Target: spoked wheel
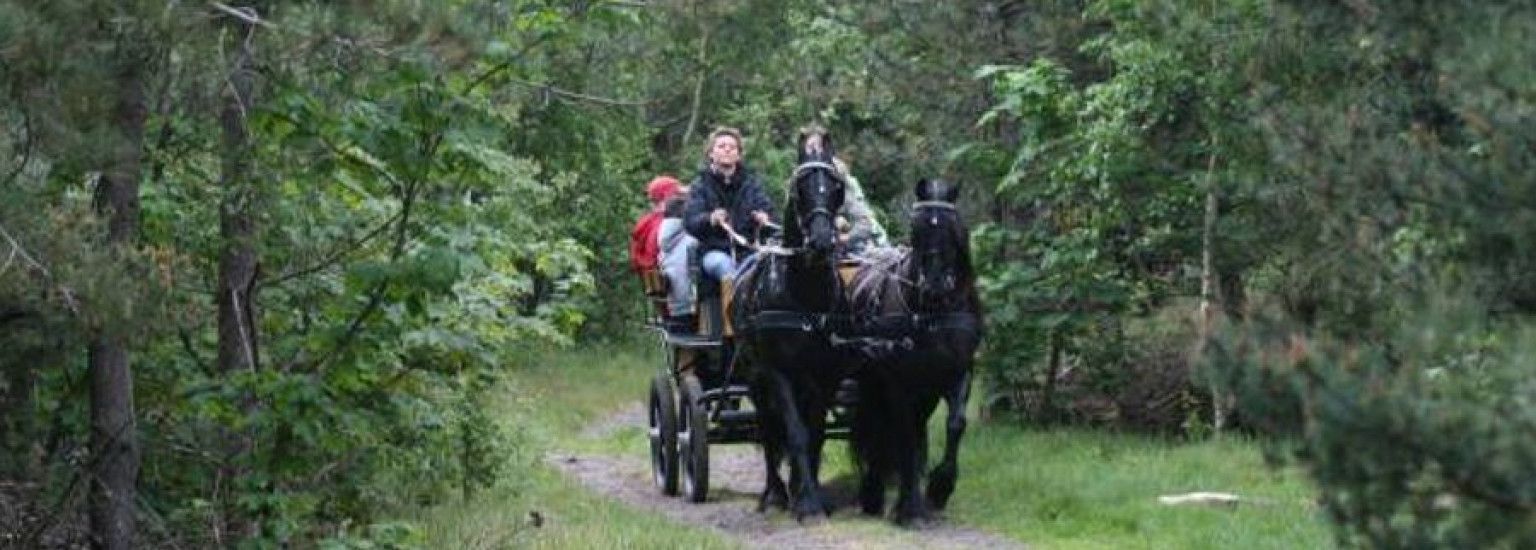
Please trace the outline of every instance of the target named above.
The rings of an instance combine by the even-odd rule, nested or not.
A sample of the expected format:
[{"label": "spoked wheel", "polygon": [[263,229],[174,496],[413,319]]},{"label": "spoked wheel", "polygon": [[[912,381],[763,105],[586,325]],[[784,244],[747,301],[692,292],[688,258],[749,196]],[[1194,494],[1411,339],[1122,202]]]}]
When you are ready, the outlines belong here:
[{"label": "spoked wheel", "polygon": [[697,377],[690,373],[683,377],[680,397],[681,403],[678,420],[679,424],[677,443],[683,476],[683,493],[690,502],[703,502],[707,497],[709,476],[708,431],[708,423],[704,404],[701,400],[703,395],[702,387]]},{"label": "spoked wheel", "polygon": [[649,420],[648,431],[652,462],[653,479],[663,494],[670,496],[677,495],[679,488],[678,457],[678,419],[673,379],[668,372],[660,372],[653,379],[649,394]]}]

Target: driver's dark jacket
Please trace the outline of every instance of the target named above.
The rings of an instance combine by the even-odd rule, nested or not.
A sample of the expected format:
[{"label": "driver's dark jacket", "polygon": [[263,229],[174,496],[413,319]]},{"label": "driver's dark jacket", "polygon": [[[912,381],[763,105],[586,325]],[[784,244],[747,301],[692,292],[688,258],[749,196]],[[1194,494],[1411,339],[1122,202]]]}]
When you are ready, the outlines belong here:
[{"label": "driver's dark jacket", "polygon": [[739,164],[728,185],[722,180],[723,176],[706,167],[702,169],[691,183],[689,198],[683,218],[685,230],[698,240],[701,253],[713,250],[730,252],[731,243],[728,235],[723,229],[710,224],[710,213],[717,208],[724,208],[733,229],[745,238],[752,239],[758,223],[751,216],[751,211],[761,211],[777,222],[772,203],[763,189],[757,175],[744,164]]}]

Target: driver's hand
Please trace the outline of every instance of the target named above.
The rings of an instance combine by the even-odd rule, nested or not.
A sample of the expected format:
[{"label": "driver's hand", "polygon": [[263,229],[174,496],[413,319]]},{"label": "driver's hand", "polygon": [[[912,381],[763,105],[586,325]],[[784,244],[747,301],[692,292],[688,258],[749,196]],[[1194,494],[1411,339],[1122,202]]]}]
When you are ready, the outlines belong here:
[{"label": "driver's hand", "polygon": [[765,212],[753,210],[751,214],[753,218],[759,226],[767,225],[771,220],[769,216]]},{"label": "driver's hand", "polygon": [[724,226],[728,221],[727,214],[724,209],[716,209],[710,213],[710,218],[711,224],[715,226]]}]

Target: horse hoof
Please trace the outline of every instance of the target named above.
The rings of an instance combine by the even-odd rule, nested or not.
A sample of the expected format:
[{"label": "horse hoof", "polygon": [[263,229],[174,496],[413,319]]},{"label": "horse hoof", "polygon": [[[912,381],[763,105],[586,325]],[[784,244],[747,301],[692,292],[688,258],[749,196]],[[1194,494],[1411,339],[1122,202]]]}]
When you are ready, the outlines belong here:
[{"label": "horse hoof", "polygon": [[927,508],[921,504],[914,504],[901,505],[895,513],[893,519],[894,523],[899,526],[911,528],[920,528],[931,524],[933,516]]},{"label": "horse hoof", "polygon": [[947,506],[947,502],[952,494],[954,489],[954,483],[953,479],[942,477],[931,478],[926,491],[928,502],[931,508],[935,510],[943,510]]},{"label": "horse hoof", "polygon": [[758,505],[758,512],[763,513],[767,511],[771,508],[777,508],[781,510],[788,510],[788,496],[781,490],[777,491],[771,490],[764,490],[760,497]]},{"label": "horse hoof", "polygon": [[882,514],[884,510],[884,502],[883,495],[876,495],[872,496],[866,495],[860,499],[861,510],[863,514],[871,516],[878,516]]},{"label": "horse hoof", "polygon": [[884,487],[880,486],[866,485],[860,488],[859,500],[862,513],[871,516],[878,516],[882,514],[884,510],[885,500]]},{"label": "horse hoof", "polygon": [[806,499],[795,503],[794,512],[797,521],[804,524],[808,518],[819,519],[823,519],[830,515],[830,508],[816,500]]},{"label": "horse hoof", "polygon": [[894,518],[894,523],[903,528],[919,530],[930,528],[936,526],[938,522],[937,518],[929,513],[906,516],[899,514]]},{"label": "horse hoof", "polygon": [[824,524],[830,521],[828,515],[813,513],[804,515],[796,514],[796,521],[802,526],[815,526]]}]

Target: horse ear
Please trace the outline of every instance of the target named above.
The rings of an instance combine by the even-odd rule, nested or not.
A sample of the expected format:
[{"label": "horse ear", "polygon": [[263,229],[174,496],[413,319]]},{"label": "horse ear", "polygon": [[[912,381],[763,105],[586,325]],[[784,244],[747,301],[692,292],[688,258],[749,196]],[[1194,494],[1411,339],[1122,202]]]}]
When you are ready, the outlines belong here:
[{"label": "horse ear", "polygon": [[931,200],[930,189],[930,180],[926,178],[922,178],[915,184],[914,191],[914,195],[918,201],[927,201]]},{"label": "horse ear", "polygon": [[946,186],[943,200],[951,204],[956,204],[961,190],[961,184],[957,182],[950,185]]}]

